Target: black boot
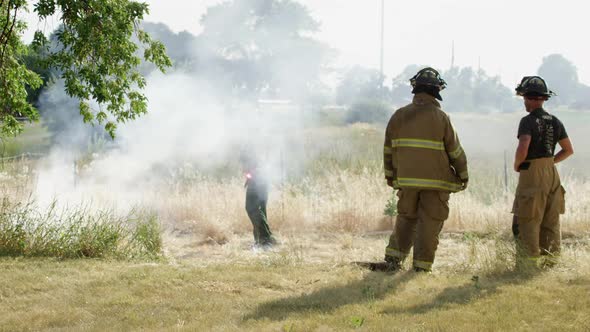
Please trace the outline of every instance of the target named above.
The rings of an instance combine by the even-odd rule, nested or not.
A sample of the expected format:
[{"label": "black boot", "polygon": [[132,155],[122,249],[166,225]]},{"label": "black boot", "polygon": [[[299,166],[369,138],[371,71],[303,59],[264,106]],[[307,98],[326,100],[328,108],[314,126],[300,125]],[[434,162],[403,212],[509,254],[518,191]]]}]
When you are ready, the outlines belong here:
[{"label": "black boot", "polygon": [[388,262],[373,262],[375,263],[370,263],[369,269],[372,271],[381,272],[395,272],[399,270],[399,266],[395,264]]},{"label": "black boot", "polygon": [[388,256],[388,260],[380,262],[354,262],[354,266],[355,265],[377,272],[395,272],[401,270],[401,262],[394,259],[390,259]]}]

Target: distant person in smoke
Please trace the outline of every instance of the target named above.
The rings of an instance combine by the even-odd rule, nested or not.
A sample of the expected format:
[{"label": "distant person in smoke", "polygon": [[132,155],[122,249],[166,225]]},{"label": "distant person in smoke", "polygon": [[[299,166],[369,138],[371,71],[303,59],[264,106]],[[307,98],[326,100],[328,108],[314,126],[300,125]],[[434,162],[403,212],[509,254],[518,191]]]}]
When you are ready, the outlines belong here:
[{"label": "distant person in smoke", "polygon": [[268,180],[263,168],[260,166],[258,157],[253,148],[246,148],[241,151],[240,160],[245,173],[245,181],[246,195],[245,208],[253,227],[253,232],[255,243],[253,248],[268,249],[277,243],[269,228],[266,208],[268,199],[268,189],[269,185]]},{"label": "distant person in smoke", "polygon": [[[545,267],[554,265],[556,257],[559,253],[561,236],[559,216],[565,212],[565,191],[561,183],[559,174],[555,165],[573,155],[573,148],[564,126],[558,118],[550,114],[543,108],[544,102],[548,100],[554,93],[548,89],[546,82],[540,76],[528,76],[523,78],[516,90],[516,94],[523,97],[526,111],[529,114],[521,119],[518,130],[519,143],[515,155],[514,170],[519,173],[519,180],[516,191],[512,212],[514,213],[513,230],[518,246],[517,267]],[[562,150],[555,154],[555,150],[558,143]]]},{"label": "distant person in smoke", "polygon": [[449,194],[466,189],[468,180],[467,158],[448,115],[442,111],[439,101],[443,101],[440,92],[447,85],[435,69],[429,67],[421,70],[410,81],[414,95],[412,103],[396,111],[392,116],[386,128],[384,146],[384,171],[387,184],[397,191],[398,200],[397,205],[398,214],[393,232],[386,248],[384,262],[359,263],[359,265],[378,271],[394,272],[400,269],[413,247],[413,269],[417,272],[431,272],[439,240],[439,234],[449,214]]}]

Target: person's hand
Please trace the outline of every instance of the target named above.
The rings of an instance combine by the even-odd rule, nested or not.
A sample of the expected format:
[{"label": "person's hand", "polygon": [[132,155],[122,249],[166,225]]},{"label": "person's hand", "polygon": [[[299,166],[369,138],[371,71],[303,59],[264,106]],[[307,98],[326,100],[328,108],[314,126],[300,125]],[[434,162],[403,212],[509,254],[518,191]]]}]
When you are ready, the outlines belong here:
[{"label": "person's hand", "polygon": [[245,189],[247,187],[249,183],[252,178],[252,173],[248,172],[245,175],[246,179],[244,185]]},{"label": "person's hand", "polygon": [[466,190],[468,186],[468,183],[469,179],[463,179],[461,180],[462,182],[462,190]]}]

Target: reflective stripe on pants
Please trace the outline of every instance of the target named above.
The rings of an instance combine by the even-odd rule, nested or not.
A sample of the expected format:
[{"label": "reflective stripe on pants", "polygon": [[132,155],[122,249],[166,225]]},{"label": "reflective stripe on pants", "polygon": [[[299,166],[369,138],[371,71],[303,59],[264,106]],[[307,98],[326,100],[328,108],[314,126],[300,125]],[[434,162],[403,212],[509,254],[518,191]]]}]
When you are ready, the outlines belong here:
[{"label": "reflective stripe on pants", "polygon": [[448,217],[449,211],[448,202],[450,193],[441,191],[412,189],[404,188],[398,192],[398,214],[394,231],[390,237],[389,243],[386,249],[386,256],[401,258],[402,259],[406,257],[412,247],[414,247],[414,266],[430,270],[435,257],[435,253],[439,242],[438,238],[444,222]]}]

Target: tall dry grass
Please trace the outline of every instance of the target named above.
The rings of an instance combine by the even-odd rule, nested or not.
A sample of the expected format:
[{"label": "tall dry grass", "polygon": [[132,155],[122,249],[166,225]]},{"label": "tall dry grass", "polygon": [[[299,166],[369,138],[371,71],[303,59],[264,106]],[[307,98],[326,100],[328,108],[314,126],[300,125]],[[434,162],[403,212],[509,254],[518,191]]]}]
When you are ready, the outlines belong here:
[{"label": "tall dry grass", "polygon": [[[506,190],[501,160],[482,154],[470,155],[471,177],[469,190],[451,196],[451,213],[437,253],[433,275],[425,275],[404,271],[394,275],[365,271],[351,265],[350,261],[382,259],[387,235],[360,236],[392,228],[392,218],[384,215],[384,210],[393,193],[384,183],[381,166],[380,131],[368,126],[352,126],[345,128],[318,128],[307,133],[311,145],[316,137],[323,137],[321,150],[301,149],[308,152],[302,163],[305,167],[273,183],[270,192],[269,223],[283,245],[264,253],[249,250],[251,226],[244,209],[245,191],[237,169],[229,167],[223,176],[189,167],[146,188],[138,184],[133,196],[155,213],[165,229],[163,249],[169,260],[165,263],[136,264],[98,260],[70,260],[57,264],[52,260],[0,258],[0,323],[5,330],[44,329],[187,330],[259,331],[272,330],[294,331],[363,329],[373,331],[406,330],[477,331],[498,330],[587,330],[590,325],[587,314],[590,264],[588,233],[590,187],[583,177],[564,175],[568,208],[563,220],[563,231],[577,236],[564,239],[561,259],[554,269],[529,276],[514,270],[514,246],[510,232],[511,217],[510,210],[517,177],[511,171]],[[27,174],[23,165],[15,165],[14,171],[3,173],[2,193],[26,200],[37,180],[33,166]],[[101,199],[122,200],[113,187],[85,187]]]},{"label": "tall dry grass", "polygon": [[[289,184],[272,188],[268,205],[270,227],[275,231],[290,233],[325,232],[346,232],[359,234],[391,229],[392,219],[384,214],[385,206],[393,191],[386,186],[381,174],[373,169],[366,169],[359,173],[334,169],[321,179],[305,178],[299,183]],[[203,179],[198,185],[186,190],[167,192],[164,200],[154,200],[153,203],[163,220],[188,226],[198,233],[202,232],[204,236],[219,239],[226,239],[231,233],[241,233],[249,231],[250,225],[244,210],[245,193],[241,180],[237,178],[229,181],[220,182],[213,179]],[[451,196],[450,205],[451,214],[445,225],[444,232],[473,232],[489,234],[509,231],[512,220],[511,210],[514,194],[500,190],[498,194],[490,197],[485,192],[490,184],[475,181],[468,190]],[[590,186],[585,182],[571,179],[565,184],[568,191],[566,214],[562,216],[562,231],[568,234],[587,235],[590,231],[589,216]]]},{"label": "tall dry grass", "polygon": [[[300,135],[305,138],[299,142],[293,137],[288,138],[295,154],[285,153],[284,168],[271,186],[268,207],[269,224],[272,230],[279,235],[321,233],[363,234],[392,230],[393,218],[383,214],[388,201],[392,199],[393,191],[386,186],[382,171],[382,129],[364,124],[358,124],[345,127],[326,127],[305,129]],[[245,191],[238,164],[235,160],[219,169],[205,171],[183,165],[168,172],[154,173],[163,178],[152,182],[145,188],[138,182],[133,195],[135,205],[146,206],[157,213],[167,231],[179,235],[188,235],[198,238],[202,243],[225,244],[235,235],[250,234],[252,227],[245,212]],[[490,235],[508,233],[512,220],[511,209],[517,175],[510,170],[505,180],[502,155],[468,151],[470,170],[470,184],[466,191],[452,195],[450,202],[451,212],[444,228],[445,232],[472,232]],[[561,217],[564,234],[584,236],[590,234],[590,186],[585,178],[570,172],[561,176],[567,192],[567,213]],[[19,161],[6,166],[0,174],[2,193],[14,200],[24,200],[34,187],[36,179],[35,164]],[[86,188],[85,195],[102,200],[112,199],[117,204],[126,199],[107,185]]]}]

